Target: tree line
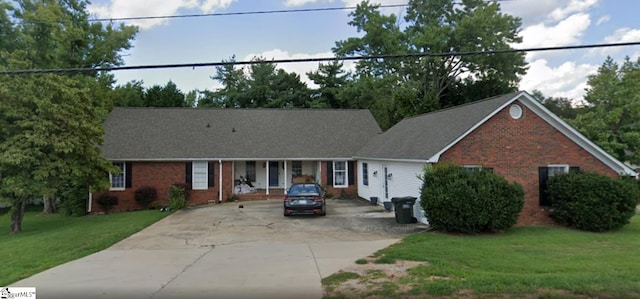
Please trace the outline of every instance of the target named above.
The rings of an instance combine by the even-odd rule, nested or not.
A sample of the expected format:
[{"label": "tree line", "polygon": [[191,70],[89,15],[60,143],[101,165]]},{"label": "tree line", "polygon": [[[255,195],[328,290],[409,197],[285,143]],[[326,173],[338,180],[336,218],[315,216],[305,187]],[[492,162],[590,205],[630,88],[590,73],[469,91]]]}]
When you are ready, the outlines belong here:
[{"label": "tree line", "polygon": [[[12,205],[12,233],[20,232],[25,200],[44,196],[46,212],[55,212],[55,196],[71,197],[106,189],[110,185],[104,173],[118,171],[99,154],[104,130],[102,124],[113,107],[142,107],[297,108],[369,109],[382,129],[387,129],[404,118],[493,96],[516,91],[521,78],[527,71],[524,53],[510,53],[358,60],[353,70],[347,70],[339,60],[318,64],[318,69],[306,74],[316,87],[310,88],[294,73],[286,72],[264,58],[255,57],[256,64],[242,67],[233,64],[235,57],[230,57],[227,64],[217,67],[210,77],[222,87],[212,90],[181,91],[173,82],[144,88],[142,80],[116,84],[113,74],[106,72],[55,74],[5,75],[0,79],[0,197]],[[364,0],[350,15],[349,25],[359,31],[359,36],[336,41],[332,49],[336,58],[400,54],[500,51],[520,42],[521,19],[502,12],[498,1],[468,0],[410,0],[403,17],[383,14],[378,6]],[[105,67],[123,65],[122,53],[130,48],[138,30],[133,26],[89,21],[88,0],[0,0],[0,70]],[[584,134],[622,161],[640,164],[638,123],[640,104],[640,63],[627,58],[620,67],[609,57],[596,74],[589,77],[586,104],[577,108],[571,99],[546,98],[539,92],[533,92],[551,110],[568,121]]]}]

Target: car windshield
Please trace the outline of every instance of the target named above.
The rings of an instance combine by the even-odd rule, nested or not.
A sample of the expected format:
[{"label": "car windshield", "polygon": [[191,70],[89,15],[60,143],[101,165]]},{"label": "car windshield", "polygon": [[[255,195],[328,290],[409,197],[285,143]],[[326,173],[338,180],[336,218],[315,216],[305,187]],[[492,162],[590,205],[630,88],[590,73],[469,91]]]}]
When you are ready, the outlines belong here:
[{"label": "car windshield", "polygon": [[288,196],[292,196],[311,195],[318,196],[319,192],[318,188],[314,185],[295,185],[291,186],[288,192]]}]

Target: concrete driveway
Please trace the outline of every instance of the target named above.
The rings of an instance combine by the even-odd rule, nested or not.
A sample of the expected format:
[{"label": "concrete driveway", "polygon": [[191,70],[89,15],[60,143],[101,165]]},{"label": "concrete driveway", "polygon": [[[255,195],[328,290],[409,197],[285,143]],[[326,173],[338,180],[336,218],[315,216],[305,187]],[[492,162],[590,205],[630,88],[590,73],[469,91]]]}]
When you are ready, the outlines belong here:
[{"label": "concrete driveway", "polygon": [[16,287],[36,287],[38,298],[259,298],[322,298],[321,279],[371,254],[396,242],[403,236],[427,229],[423,224],[400,225],[395,223],[394,214],[360,200],[328,200],[327,217],[307,216],[283,217],[281,201],[261,201],[194,207],[173,214],[138,233],[98,253],[56,267],[15,283]]}]

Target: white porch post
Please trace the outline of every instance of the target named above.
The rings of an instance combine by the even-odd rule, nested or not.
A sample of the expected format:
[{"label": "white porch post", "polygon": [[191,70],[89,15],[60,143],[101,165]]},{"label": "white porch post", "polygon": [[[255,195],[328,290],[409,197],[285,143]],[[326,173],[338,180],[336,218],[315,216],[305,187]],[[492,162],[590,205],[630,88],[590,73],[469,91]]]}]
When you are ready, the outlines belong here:
[{"label": "white porch post", "polygon": [[223,190],[222,186],[223,180],[223,169],[222,160],[219,160],[219,195],[218,202],[221,203],[222,201],[222,196]]},{"label": "white porch post", "polygon": [[284,165],[284,193],[286,194],[287,189],[288,177],[288,165],[287,160],[285,160],[283,161]]},{"label": "white porch post", "polygon": [[270,167],[270,162],[271,161],[267,160],[265,165],[266,171],[266,195],[269,195],[269,185]]}]

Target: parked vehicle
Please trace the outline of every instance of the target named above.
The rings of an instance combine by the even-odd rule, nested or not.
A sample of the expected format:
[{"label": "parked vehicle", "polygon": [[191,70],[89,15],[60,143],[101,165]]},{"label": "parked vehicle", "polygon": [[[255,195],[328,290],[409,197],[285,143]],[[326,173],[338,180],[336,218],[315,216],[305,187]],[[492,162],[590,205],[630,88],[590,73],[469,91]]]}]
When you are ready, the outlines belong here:
[{"label": "parked vehicle", "polygon": [[312,183],[302,183],[298,184],[294,184],[288,189],[284,199],[284,216],[289,216],[293,214],[311,214],[325,216],[326,214],[326,203],[323,190],[319,185]]}]

